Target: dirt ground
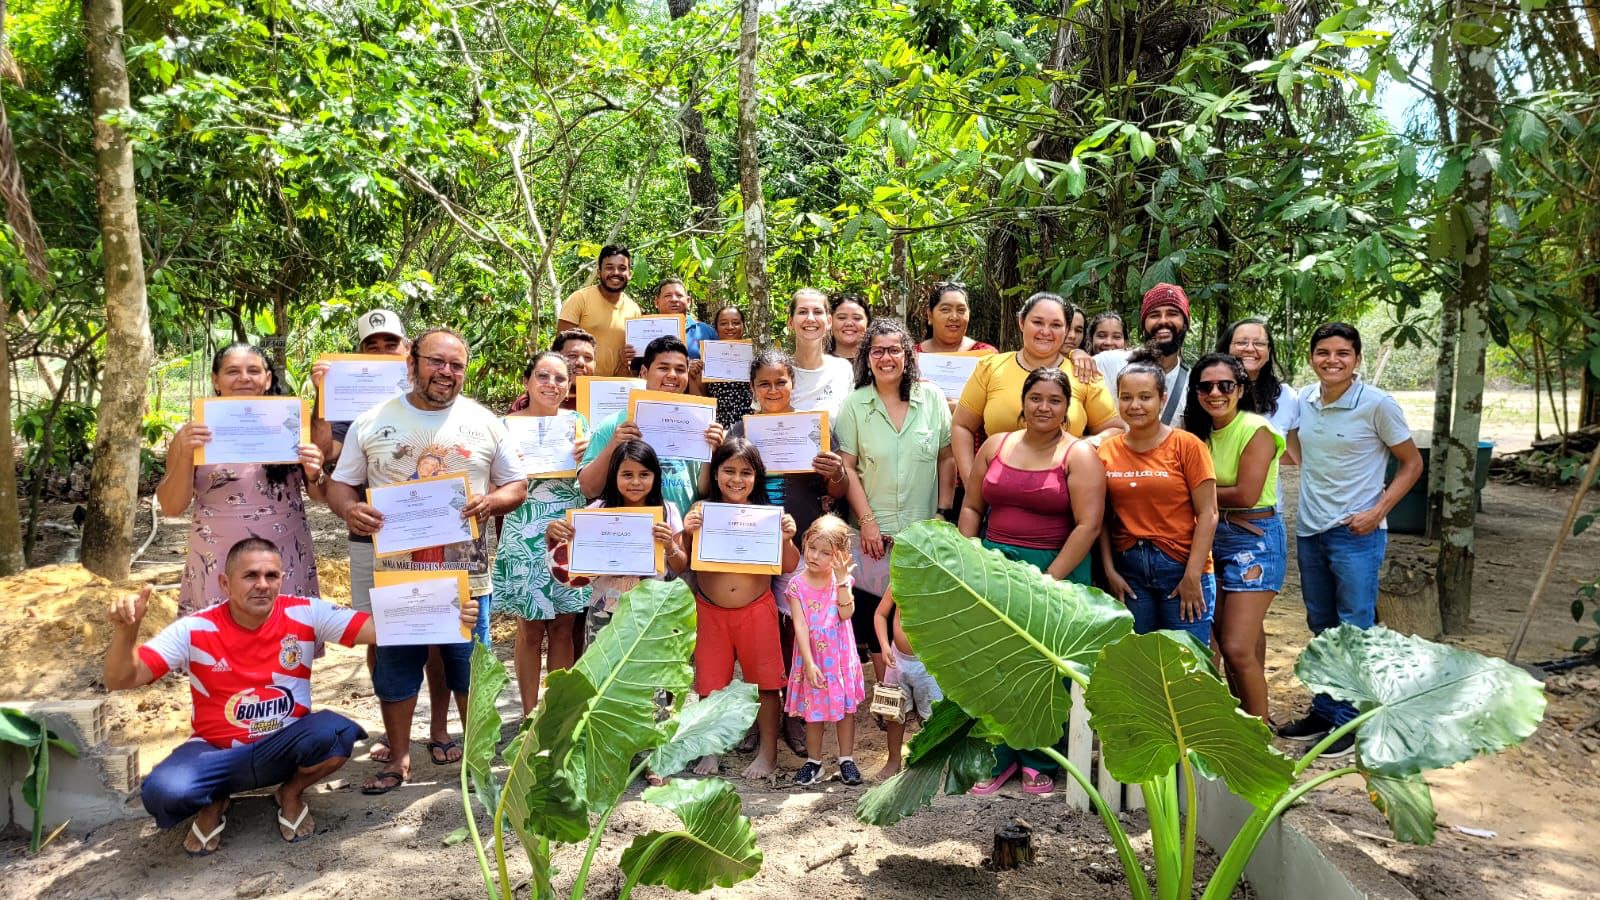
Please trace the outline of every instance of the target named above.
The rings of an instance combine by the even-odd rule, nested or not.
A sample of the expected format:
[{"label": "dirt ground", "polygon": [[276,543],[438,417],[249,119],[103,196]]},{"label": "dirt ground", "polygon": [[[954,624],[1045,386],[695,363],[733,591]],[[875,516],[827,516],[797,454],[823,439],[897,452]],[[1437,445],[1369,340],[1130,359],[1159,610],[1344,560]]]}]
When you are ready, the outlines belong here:
[{"label": "dirt ground", "polygon": [[[413,750],[413,780],[385,797],[363,797],[357,787],[377,766],[359,757],[309,798],[319,827],[314,841],[292,847],[278,842],[266,793],[237,801],[219,854],[199,861],[183,857],[180,832],[161,833],[145,818],[58,839],[35,859],[26,857],[15,835],[1,844],[6,867],[0,897],[375,896],[482,897],[477,867],[469,845],[443,846],[443,838],[464,823],[456,766],[433,767],[419,743]],[[882,831],[855,822],[851,808],[864,790],[832,783],[823,791],[738,782],[767,861],[759,877],[711,896],[734,898],[792,894],[797,884],[816,897],[927,898],[978,896],[1127,897],[1111,845],[1094,817],[1065,813],[1058,800],[1024,796],[1013,787],[996,798],[941,798],[933,809]],[[1600,671],[1590,667],[1550,680],[1550,711],[1537,734],[1521,748],[1431,775],[1441,828],[1437,844],[1422,849],[1394,843],[1355,778],[1322,789],[1313,798],[1368,853],[1423,898],[1548,898],[1592,896],[1592,873],[1600,870],[1600,848],[1587,838],[1600,826],[1600,732]],[[106,607],[114,588],[69,565],[39,569],[0,583],[11,602],[0,608],[0,679],[22,698],[96,695]],[[1473,630],[1456,642],[1482,652],[1502,654],[1566,507],[1567,492],[1492,483],[1480,521]],[[145,772],[188,734],[187,685],[169,678],[144,690],[111,696],[113,741],[139,744]],[[1593,575],[1599,530],[1571,542],[1522,655],[1527,662],[1562,657],[1577,631],[1565,610],[1577,585]],[[1267,619],[1274,718],[1286,721],[1309,701],[1292,674],[1293,659],[1308,639],[1293,566],[1289,583]],[[334,646],[317,668],[315,701],[376,729],[377,709],[359,652]],[[633,833],[671,824],[671,815],[637,800],[637,786],[612,822],[591,883],[591,896],[615,896],[621,883],[614,864]],[[173,616],[186,526],[168,522],[135,574],[168,589],[153,604],[147,628],[158,628]],[[982,867],[994,830],[1020,816],[1034,826],[1040,865],[998,874]],[[312,512],[324,593],[332,600],[347,598],[342,531],[325,509]],[[864,719],[856,755],[869,775],[882,763],[883,733]],[[1390,557],[1428,559],[1425,541],[1396,535]],[[559,883],[569,882],[580,856],[571,848],[558,855]],[[1453,832],[1451,825],[1494,830],[1492,839]],[[780,748],[780,767],[787,776],[800,761]],[[1286,469],[1285,494],[1294,497],[1294,472]],[[514,703],[514,686],[501,701],[508,715]],[[735,774],[743,763],[730,757],[724,769]],[[513,874],[526,874],[513,849]]]}]

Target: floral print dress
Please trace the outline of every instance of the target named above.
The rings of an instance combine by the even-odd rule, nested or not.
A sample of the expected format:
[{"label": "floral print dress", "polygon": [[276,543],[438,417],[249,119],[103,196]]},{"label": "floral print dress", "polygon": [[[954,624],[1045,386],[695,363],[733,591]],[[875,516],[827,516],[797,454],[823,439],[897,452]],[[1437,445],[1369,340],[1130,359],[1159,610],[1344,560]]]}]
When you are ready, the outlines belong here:
[{"label": "floral print dress", "polygon": [[493,610],[531,621],[552,620],[558,615],[581,613],[590,602],[590,589],[582,585],[570,585],[552,575],[545,534],[551,522],[564,519],[567,510],[584,507],[585,501],[573,477],[535,478],[530,481],[526,501],[505,517],[493,569]]},{"label": "floral print dress", "polygon": [[798,599],[805,616],[812,658],[824,676],[824,687],[814,687],[807,679],[800,645],[796,642],[791,661],[785,712],[811,722],[837,722],[854,713],[865,697],[865,687],[851,622],[840,617],[834,586],[814,588],[801,573],[789,580],[785,593],[786,601]]},{"label": "floral print dress", "polygon": [[274,483],[266,466],[246,464],[199,465],[194,468],[193,521],[188,541],[186,564],[179,599],[179,614],[187,615],[226,600],[217,578],[233,545],[249,537],[265,538],[278,546],[285,567],[280,593],[287,596],[320,597],[315,551],[305,513],[303,469],[297,465],[288,468],[286,478]]}]

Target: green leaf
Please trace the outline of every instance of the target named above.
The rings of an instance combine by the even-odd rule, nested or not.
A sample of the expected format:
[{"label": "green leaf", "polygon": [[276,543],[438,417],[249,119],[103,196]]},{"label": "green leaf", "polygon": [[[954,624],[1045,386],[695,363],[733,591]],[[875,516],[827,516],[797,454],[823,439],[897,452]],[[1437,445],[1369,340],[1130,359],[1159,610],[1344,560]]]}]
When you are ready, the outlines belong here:
[{"label": "green leaf", "polygon": [[1405,775],[1466,761],[1481,753],[1498,751],[1517,744],[1532,734],[1543,716],[1546,702],[1541,685],[1522,669],[1496,659],[1378,627],[1369,630],[1343,624],[1314,637],[1296,662],[1296,675],[1311,689],[1352,703],[1362,712],[1377,710],[1357,731],[1358,756],[1365,767],[1387,775]]},{"label": "green leaf", "polygon": [[642,884],[662,885],[678,891],[701,892],[716,886],[729,887],[758,873],[764,857],[755,842],[755,834],[749,819],[741,813],[741,798],[732,786],[721,779],[694,780],[674,779],[664,785],[645,789],[641,799],[672,811],[685,826],[680,830],[651,832],[638,836],[622,854],[619,867],[629,880]]},{"label": "green leaf", "polygon": [[915,131],[902,119],[890,116],[885,118],[882,123],[885,131],[896,154],[902,162],[909,162],[914,155],[917,142]]},{"label": "green leaf", "polygon": [[502,721],[496,703],[510,679],[503,663],[479,642],[474,642],[471,663],[470,683],[462,765],[466,767],[475,793],[479,801],[492,815],[499,802],[499,786],[492,772],[492,766],[501,732]]},{"label": "green leaf", "polygon": [[1428,845],[1434,843],[1435,811],[1429,787],[1421,774],[1390,776],[1372,772],[1362,771],[1367,784],[1369,798],[1387,820],[1396,838],[1401,841],[1418,845]]},{"label": "green leaf", "polygon": [[586,796],[592,808],[612,805],[624,790],[634,755],[655,746],[663,737],[654,722],[656,692],[660,690],[681,694],[690,688],[694,671],[690,662],[695,636],[694,598],[683,582],[646,580],[623,595],[611,620],[574,666],[594,686],[595,696],[578,730]]},{"label": "green leaf", "polygon": [[756,686],[742,681],[735,681],[696,703],[684,706],[676,718],[676,729],[669,741],[657,747],[650,756],[650,770],[660,775],[670,775],[681,771],[689,762],[708,754],[720,754],[738,742],[748,730],[756,715],[759,705],[759,692]]},{"label": "green leaf", "polygon": [[42,741],[44,730],[42,725],[30,716],[14,708],[0,708],[0,741],[15,744],[24,747],[34,747]]},{"label": "green leaf", "polygon": [[1022,749],[1054,746],[1072,705],[1062,677],[1088,673],[1101,646],[1131,632],[1133,620],[1123,604],[1090,587],[1050,579],[1032,566],[1013,562],[961,535],[955,527],[939,520],[915,523],[897,534],[891,558],[891,585],[907,637],[946,695],[1014,747]]},{"label": "green leaf", "polygon": [[860,821],[881,827],[890,825],[930,805],[942,787],[948,795],[964,794],[977,782],[988,777],[993,766],[992,745],[974,734],[976,721],[949,698],[938,703],[921,731],[910,740],[904,766],[900,772],[868,791],[857,804],[856,815]]},{"label": "green leaf", "polygon": [[1206,762],[1208,769],[1225,779],[1232,791],[1260,809],[1270,808],[1293,782],[1293,762],[1272,747],[1270,730],[1261,720],[1242,711],[1223,683],[1207,672],[1193,651],[1164,634],[1129,635],[1101,650],[1094,676],[1084,694],[1092,728],[1100,736],[1104,762],[1114,778],[1125,783],[1143,783],[1170,773],[1182,755],[1191,752]]},{"label": "green leaf", "polygon": [[536,846],[538,836],[569,842],[584,840],[590,828],[579,769],[573,765],[581,724],[596,696],[593,684],[580,671],[558,670],[549,674],[544,694],[530,726],[506,749],[510,767],[504,788],[507,817],[527,850]]}]

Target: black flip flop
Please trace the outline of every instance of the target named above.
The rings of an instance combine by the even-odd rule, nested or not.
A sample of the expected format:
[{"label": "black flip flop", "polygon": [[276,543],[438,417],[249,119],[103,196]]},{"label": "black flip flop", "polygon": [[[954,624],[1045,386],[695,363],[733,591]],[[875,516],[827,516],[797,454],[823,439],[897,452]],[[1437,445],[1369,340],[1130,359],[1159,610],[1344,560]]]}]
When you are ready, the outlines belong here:
[{"label": "black flip flop", "polygon": [[385,770],[378,773],[375,777],[377,783],[373,785],[364,785],[360,791],[366,795],[380,795],[385,794],[403,785],[406,779],[405,775],[399,771],[391,770]]},{"label": "black flip flop", "polygon": [[[430,759],[437,767],[461,762],[461,759],[451,760],[448,756],[450,749],[461,749],[459,744],[456,740],[452,739],[443,742],[431,741],[427,743]],[[439,755],[435,755],[436,750]]]}]

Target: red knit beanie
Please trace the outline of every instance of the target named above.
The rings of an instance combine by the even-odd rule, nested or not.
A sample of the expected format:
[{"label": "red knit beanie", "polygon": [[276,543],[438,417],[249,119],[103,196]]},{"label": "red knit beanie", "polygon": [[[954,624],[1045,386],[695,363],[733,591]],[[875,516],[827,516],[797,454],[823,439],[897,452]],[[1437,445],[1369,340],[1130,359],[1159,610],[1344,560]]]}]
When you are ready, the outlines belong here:
[{"label": "red knit beanie", "polygon": [[1145,318],[1156,308],[1162,306],[1175,306],[1183,315],[1187,322],[1190,318],[1189,298],[1181,287],[1168,283],[1158,283],[1144,294],[1140,314],[1141,321]]}]

